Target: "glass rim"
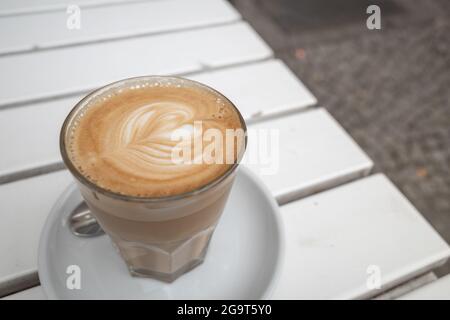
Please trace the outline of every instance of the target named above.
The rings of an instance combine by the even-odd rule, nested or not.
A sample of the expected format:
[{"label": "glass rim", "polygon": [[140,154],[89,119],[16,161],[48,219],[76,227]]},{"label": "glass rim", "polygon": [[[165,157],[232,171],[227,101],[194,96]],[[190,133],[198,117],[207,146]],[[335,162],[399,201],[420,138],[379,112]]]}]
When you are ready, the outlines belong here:
[{"label": "glass rim", "polygon": [[[151,75],[147,76],[140,76],[128,78],[116,81],[103,86],[92,91],[87,94],[78,102],[74,106],[67,115],[60,130],[60,139],[59,143],[61,156],[66,167],[78,181],[90,189],[106,196],[120,200],[135,202],[151,203],[183,199],[200,194],[218,185],[234,172],[238,167],[247,147],[247,127],[244,119],[241,113],[234,103],[224,95],[215,89],[200,82],[178,76],[170,76]],[[153,80],[158,78],[168,80],[172,79],[176,81],[185,81],[203,89],[211,90],[215,94],[227,101],[233,107],[239,118],[241,127],[244,131],[244,144],[240,155],[237,156],[236,161],[223,173],[211,181],[195,189],[190,191],[172,195],[159,197],[141,197],[119,193],[99,186],[84,176],[75,166],[69,156],[67,151],[66,144],[67,131],[72,121],[80,110],[82,110],[88,100],[100,95],[109,89],[117,85],[133,81],[145,81],[145,79]]]}]

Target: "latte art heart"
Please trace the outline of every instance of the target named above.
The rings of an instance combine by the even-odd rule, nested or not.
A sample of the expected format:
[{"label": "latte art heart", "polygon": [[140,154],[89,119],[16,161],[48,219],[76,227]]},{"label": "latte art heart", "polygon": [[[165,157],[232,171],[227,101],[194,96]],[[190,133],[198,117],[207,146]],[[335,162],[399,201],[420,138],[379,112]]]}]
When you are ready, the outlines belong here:
[{"label": "latte art heart", "polygon": [[120,120],[117,127],[111,127],[111,131],[110,135],[113,139],[110,144],[104,144],[101,155],[119,169],[133,175],[138,171],[140,176],[156,179],[165,179],[176,176],[182,168],[177,168],[171,159],[172,151],[177,142],[171,139],[171,134],[193,118],[194,114],[189,107],[184,105],[171,103],[152,103],[154,104],[145,105],[136,109],[127,116]]},{"label": "latte art heart", "polygon": [[[205,142],[203,133],[211,130],[225,137],[228,130],[242,129],[241,120],[236,110],[228,101],[214,92],[190,86],[160,86],[143,86],[138,89],[122,89],[121,93],[116,92],[103,99],[97,99],[84,109],[73,129],[74,134],[70,142],[71,150],[71,159],[83,175],[101,187],[119,193],[144,197],[173,195],[193,190],[212,181],[224,173],[232,163],[204,163],[202,159],[208,151],[217,157],[226,152],[225,146],[219,144],[218,148],[211,148],[211,144],[217,143],[216,139]],[[233,161],[238,161],[243,146],[233,140]],[[174,161],[174,154],[179,154],[181,149],[183,157],[188,156],[190,161]],[[197,144],[202,144],[199,153]]]}]

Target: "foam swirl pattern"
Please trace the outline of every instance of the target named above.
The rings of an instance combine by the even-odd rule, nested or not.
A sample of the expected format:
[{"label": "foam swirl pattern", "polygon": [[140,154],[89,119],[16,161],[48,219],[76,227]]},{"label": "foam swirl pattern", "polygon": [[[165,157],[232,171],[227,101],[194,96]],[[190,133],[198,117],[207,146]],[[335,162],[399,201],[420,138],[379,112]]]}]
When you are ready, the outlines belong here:
[{"label": "foam swirl pattern", "polygon": [[[181,80],[175,83],[162,81],[112,89],[93,99],[79,110],[71,125],[68,143],[69,158],[82,175],[101,187],[117,193],[141,197],[159,197],[180,194],[194,190],[212,181],[227,171],[231,163],[205,163],[204,158],[207,146],[216,140],[204,141],[204,133],[212,128],[226,137],[226,129],[240,129],[242,125],[238,114],[232,105],[214,91],[193,85],[189,81]],[[243,150],[235,138],[235,146],[232,152],[234,162],[238,159]],[[221,148],[216,149],[214,155],[222,157],[227,150],[224,142]],[[177,161],[174,155],[186,155],[187,150],[191,161]]]}]

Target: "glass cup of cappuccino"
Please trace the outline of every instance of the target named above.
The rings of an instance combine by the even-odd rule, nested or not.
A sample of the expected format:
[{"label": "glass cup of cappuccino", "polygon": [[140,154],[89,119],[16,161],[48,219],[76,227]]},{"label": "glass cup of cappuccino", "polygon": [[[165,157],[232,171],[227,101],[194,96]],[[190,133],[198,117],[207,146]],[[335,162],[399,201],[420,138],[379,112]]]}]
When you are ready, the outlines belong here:
[{"label": "glass cup of cappuccino", "polygon": [[197,82],[177,77],[149,76],[128,79],[112,83],[89,94],[74,107],[65,120],[60,135],[61,154],[65,164],[72,174],[88,207],[121,255],[132,275],[154,278],[169,282],[203,262],[212,235],[221,215],[232,186],[238,165],[244,154],[247,142],[246,125],[238,109],[224,96],[212,88]]}]

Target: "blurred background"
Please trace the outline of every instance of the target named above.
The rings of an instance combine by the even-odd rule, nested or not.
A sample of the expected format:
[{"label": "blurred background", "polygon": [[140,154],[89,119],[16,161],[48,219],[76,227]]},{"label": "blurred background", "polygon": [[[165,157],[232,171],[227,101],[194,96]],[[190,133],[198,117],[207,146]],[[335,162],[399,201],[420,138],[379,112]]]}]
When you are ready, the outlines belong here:
[{"label": "blurred background", "polygon": [[[282,59],[316,96],[321,105],[327,109],[351,135],[366,152],[375,163],[375,172],[383,172],[395,183],[448,243],[450,240],[450,14],[450,0],[414,1],[401,0],[377,1],[353,0],[278,0],[232,0],[230,1],[273,49],[276,57]],[[366,23],[367,16],[361,15],[370,4],[377,4],[381,9],[381,30],[367,30]],[[450,262],[436,271],[437,276],[450,273]]]}]

